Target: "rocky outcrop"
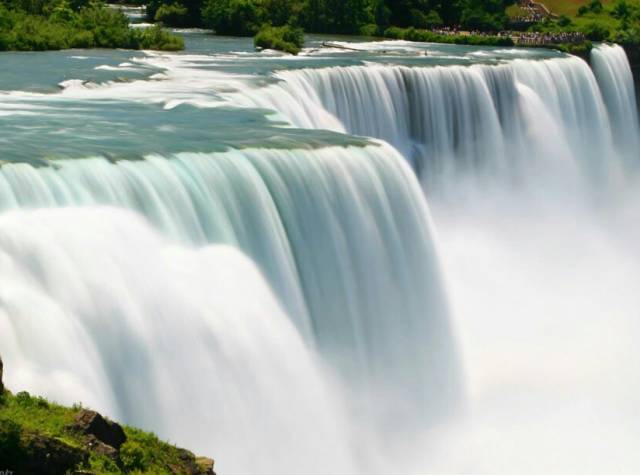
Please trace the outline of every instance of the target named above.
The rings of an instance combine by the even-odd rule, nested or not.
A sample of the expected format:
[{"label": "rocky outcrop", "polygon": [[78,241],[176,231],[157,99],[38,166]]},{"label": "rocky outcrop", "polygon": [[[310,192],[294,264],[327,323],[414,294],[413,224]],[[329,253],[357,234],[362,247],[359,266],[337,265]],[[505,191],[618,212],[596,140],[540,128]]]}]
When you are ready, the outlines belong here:
[{"label": "rocky outcrop", "polygon": [[637,98],[639,109],[640,107],[640,47],[637,45],[623,45],[629,61],[632,72],[634,77],[634,81],[636,92],[636,100]]},{"label": "rocky outcrop", "polygon": [[168,468],[176,475],[180,474],[193,475],[216,475],[213,469],[214,467],[214,460],[203,457],[196,457],[192,452],[182,449],[181,448],[179,458],[181,462],[180,466],[172,466]]},{"label": "rocky outcrop", "polygon": [[196,457],[196,463],[200,469],[200,473],[204,475],[215,475],[214,470],[214,460],[206,457]]},{"label": "rocky outcrop", "polygon": [[[82,409],[76,417],[75,423],[71,428],[87,436],[89,443],[99,447],[101,444],[113,448],[117,452],[127,439],[124,431],[119,424],[107,420],[100,414],[92,410]],[[105,449],[102,451],[109,451]]]},{"label": "rocky outcrop", "polygon": [[38,434],[28,433],[23,435],[22,445],[24,448],[23,464],[18,469],[17,473],[28,475],[57,475],[73,471],[75,467],[87,462],[89,456],[88,452],[82,449],[71,446],[57,439]]}]

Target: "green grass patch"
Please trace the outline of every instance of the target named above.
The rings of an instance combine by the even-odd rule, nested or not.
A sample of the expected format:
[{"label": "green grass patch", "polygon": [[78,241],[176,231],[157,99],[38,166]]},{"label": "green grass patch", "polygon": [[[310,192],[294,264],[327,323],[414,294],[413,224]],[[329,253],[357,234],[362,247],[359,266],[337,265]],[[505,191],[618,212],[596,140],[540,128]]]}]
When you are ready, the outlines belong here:
[{"label": "green grass patch", "polygon": [[591,0],[587,2],[581,2],[577,10],[572,16],[564,15],[555,21],[548,19],[532,28],[537,31],[544,32],[574,31],[581,32],[591,41],[605,41],[617,43],[635,48],[640,44],[640,0],[614,0],[608,3],[597,0]]},{"label": "green grass patch", "polygon": [[[30,444],[35,436],[43,436],[63,443],[70,447],[86,450],[86,437],[72,427],[82,406],[66,407],[50,402],[45,399],[23,392],[13,395],[6,391],[0,398],[0,460],[10,468],[19,467],[29,459],[31,449]],[[107,456],[88,451],[88,462],[74,468],[80,470],[87,470],[97,474],[119,474],[123,473],[156,474],[185,473],[187,465],[194,466],[195,457],[189,452],[162,441],[154,434],[123,425],[127,440],[120,449],[119,460],[115,461]]]},{"label": "green grass patch", "polygon": [[521,7],[516,4],[513,4],[506,8],[505,12],[510,19],[512,19],[526,17],[530,14],[529,11]]}]

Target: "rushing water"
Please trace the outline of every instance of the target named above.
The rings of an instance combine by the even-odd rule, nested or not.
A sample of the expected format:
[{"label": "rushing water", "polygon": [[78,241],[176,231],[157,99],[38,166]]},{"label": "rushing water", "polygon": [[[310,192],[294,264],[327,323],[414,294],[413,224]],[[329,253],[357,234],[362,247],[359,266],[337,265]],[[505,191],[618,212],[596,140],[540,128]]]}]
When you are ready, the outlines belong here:
[{"label": "rushing water", "polygon": [[359,52],[328,48],[315,38],[297,59],[271,52],[255,53],[249,41],[186,33],[187,52],[176,54],[88,51],[1,55],[0,81],[0,261],[0,344],[10,388],[31,390],[68,404],[79,401],[215,458],[221,474],[376,473],[635,473],[638,469],[640,385],[634,369],[640,358],[632,337],[638,329],[639,199],[636,191],[639,132],[631,72],[621,47],[602,45],[593,52],[592,63],[546,50],[480,48],[396,42],[350,44]]}]

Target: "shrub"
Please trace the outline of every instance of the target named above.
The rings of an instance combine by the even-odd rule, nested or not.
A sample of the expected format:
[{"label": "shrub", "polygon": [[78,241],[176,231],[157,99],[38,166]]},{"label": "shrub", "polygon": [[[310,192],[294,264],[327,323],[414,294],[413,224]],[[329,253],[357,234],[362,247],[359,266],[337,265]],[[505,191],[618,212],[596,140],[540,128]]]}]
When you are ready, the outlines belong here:
[{"label": "shrub", "polygon": [[392,26],[392,27],[387,28],[384,32],[383,36],[387,38],[394,39],[402,39],[404,31],[404,30],[398,27],[396,27]]},{"label": "shrub", "polygon": [[132,30],[132,43],[134,48],[139,49],[144,49],[168,51],[178,51],[184,49],[184,41],[182,37],[171,34],[159,26],[157,25],[151,28],[136,30]]},{"label": "shrub", "polygon": [[254,46],[269,49],[273,49],[287,52],[294,55],[298,54],[304,43],[304,33],[302,29],[289,26],[280,27],[264,26],[257,34],[254,39]]},{"label": "shrub", "polygon": [[558,18],[558,25],[562,27],[566,27],[572,24],[571,18],[564,14]]},{"label": "shrub", "polygon": [[360,35],[365,36],[377,36],[379,28],[376,24],[368,24],[361,27],[360,31]]},{"label": "shrub", "polygon": [[20,439],[21,433],[21,427],[15,422],[8,419],[0,419],[0,461],[8,466],[13,466],[24,460],[25,456],[23,446],[22,448]]},{"label": "shrub", "polygon": [[144,449],[138,442],[128,441],[123,444],[120,449],[120,460],[127,474],[134,471],[142,471],[149,463]]},{"label": "shrub", "polygon": [[603,41],[609,38],[610,32],[606,26],[599,22],[595,21],[591,21],[582,27],[581,30],[589,40],[596,41]]},{"label": "shrub", "polygon": [[594,13],[601,13],[603,9],[603,5],[601,1],[602,0],[592,0],[589,5],[589,10]]},{"label": "shrub", "polygon": [[154,16],[154,21],[162,23],[169,26],[180,27],[188,26],[188,10],[182,5],[178,3],[174,3],[172,4],[164,4],[159,7]]}]

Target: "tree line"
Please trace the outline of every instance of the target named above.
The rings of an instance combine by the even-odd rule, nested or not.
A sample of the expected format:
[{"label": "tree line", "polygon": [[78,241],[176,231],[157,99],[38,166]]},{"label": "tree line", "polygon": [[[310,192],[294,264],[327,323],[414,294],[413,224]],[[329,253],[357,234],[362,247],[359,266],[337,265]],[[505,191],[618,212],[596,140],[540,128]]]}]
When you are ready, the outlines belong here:
[{"label": "tree line", "polygon": [[104,3],[94,0],[0,0],[0,51],[11,50],[31,51],[54,50],[73,48],[114,48],[179,50],[184,48],[183,39],[164,30],[158,26],[147,29],[130,29],[127,17],[119,11],[107,7]]},{"label": "tree line", "polygon": [[506,27],[508,20],[505,10],[515,0],[220,0],[151,0],[147,7],[147,13],[151,20],[178,27],[197,26],[213,29],[217,34],[252,36],[265,25],[277,27],[288,26],[300,28],[313,33],[362,34],[368,35],[379,34],[391,26],[406,28],[426,29],[454,25],[466,30],[499,31]]}]

